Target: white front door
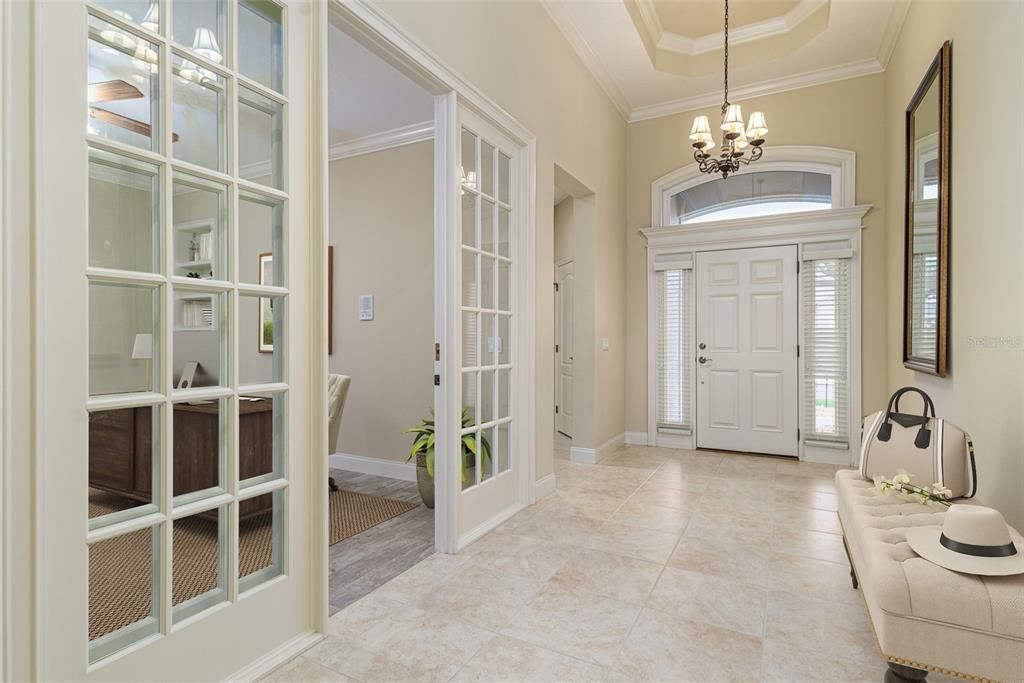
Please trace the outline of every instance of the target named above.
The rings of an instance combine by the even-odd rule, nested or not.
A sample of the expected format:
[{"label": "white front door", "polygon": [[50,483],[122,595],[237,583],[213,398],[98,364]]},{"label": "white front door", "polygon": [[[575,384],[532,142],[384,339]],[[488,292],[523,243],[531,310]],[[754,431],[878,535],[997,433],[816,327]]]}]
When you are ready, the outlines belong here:
[{"label": "white front door", "polygon": [[325,401],[312,380],[312,336],[323,329],[311,307],[311,271],[317,227],[308,191],[321,181],[311,175],[308,91],[316,82],[309,63],[313,15],[302,3],[163,0],[159,3],[64,2],[36,4],[35,42],[51,47],[36,51],[37,151],[37,358],[37,409],[44,417],[38,432],[35,605],[36,653],[39,680],[220,680],[310,631],[316,592],[314,558],[323,541],[312,534],[310,492],[326,488],[326,472],[313,472],[311,407]]},{"label": "white front door", "polygon": [[573,389],[574,355],[573,341],[574,329],[574,261],[569,261],[557,266],[556,273],[555,310],[556,314],[555,330],[556,340],[555,356],[556,378],[555,388],[556,394],[556,413],[555,422],[557,431],[571,438],[573,434],[573,407],[574,393]]},{"label": "white front door", "polygon": [[528,302],[518,294],[529,277],[526,204],[522,177],[523,147],[460,101],[457,108],[458,133],[454,159],[459,186],[458,239],[451,254],[458,266],[457,306],[460,338],[457,353],[459,378],[456,391],[443,393],[441,401],[459,401],[453,407],[446,403],[446,415],[442,418],[457,438],[445,441],[445,456],[450,470],[443,473],[454,490],[452,501],[455,543],[451,549],[457,550],[515,512],[525,501],[530,451],[523,360],[529,356],[528,328],[522,324]]},{"label": "white front door", "polygon": [[698,253],[696,262],[697,414],[698,427],[697,446],[705,448],[794,456],[798,455],[798,355],[797,246],[782,246]]}]

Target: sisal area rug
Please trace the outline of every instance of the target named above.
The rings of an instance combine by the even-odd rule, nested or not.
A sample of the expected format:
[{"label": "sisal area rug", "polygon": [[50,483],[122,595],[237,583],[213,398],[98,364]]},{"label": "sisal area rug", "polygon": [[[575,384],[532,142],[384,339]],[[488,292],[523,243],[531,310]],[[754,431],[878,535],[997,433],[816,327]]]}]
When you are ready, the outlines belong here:
[{"label": "sisal area rug", "polygon": [[[153,557],[154,534],[152,529],[144,529],[95,543],[89,547],[89,635],[90,641],[152,615]],[[217,522],[211,518],[195,516],[175,521],[173,527],[172,593],[175,606],[214,589],[218,586]],[[329,544],[334,544],[415,508],[418,504],[359,493],[340,490],[329,492],[330,510]],[[239,574],[244,577],[270,565],[272,561],[272,533],[271,516],[269,512],[240,521],[239,533]],[[130,507],[134,504],[114,494],[94,493],[90,498],[89,518],[96,517]]]}]

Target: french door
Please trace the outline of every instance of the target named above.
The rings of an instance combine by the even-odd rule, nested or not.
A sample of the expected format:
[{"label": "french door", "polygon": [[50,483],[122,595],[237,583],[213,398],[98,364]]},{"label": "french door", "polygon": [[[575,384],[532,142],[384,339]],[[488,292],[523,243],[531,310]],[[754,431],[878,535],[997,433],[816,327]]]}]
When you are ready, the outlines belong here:
[{"label": "french door", "polygon": [[458,183],[457,238],[451,254],[457,275],[458,337],[452,358],[457,360],[456,386],[449,393],[448,427],[455,438],[448,441],[448,477],[452,485],[451,510],[455,551],[480,535],[520,508],[527,497],[528,441],[522,358],[530,342],[525,336],[520,290],[527,253],[522,177],[522,146],[461,102],[457,105],[457,131],[453,160]]},{"label": "french door", "polygon": [[794,456],[798,455],[797,246],[781,246],[696,253],[697,447]]},{"label": "french door", "polygon": [[38,410],[46,417],[38,439],[38,676],[46,680],[221,679],[311,629],[310,459],[309,330],[320,329],[308,310],[310,250],[308,198],[296,194],[310,185],[306,123],[310,70],[306,51],[287,48],[308,43],[312,18],[307,7],[269,0],[98,0],[37,4],[36,53],[38,244]]}]

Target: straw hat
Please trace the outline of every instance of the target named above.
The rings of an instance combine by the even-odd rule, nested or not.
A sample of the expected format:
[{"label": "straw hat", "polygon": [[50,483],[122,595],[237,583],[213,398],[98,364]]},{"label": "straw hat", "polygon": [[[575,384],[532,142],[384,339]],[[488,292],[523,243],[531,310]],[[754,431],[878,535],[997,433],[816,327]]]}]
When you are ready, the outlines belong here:
[{"label": "straw hat", "polygon": [[930,527],[915,527],[907,530],[906,537],[912,549],[920,556],[938,565],[961,573],[990,576],[1004,576],[1024,573],[1024,542],[1021,538],[1011,539],[1010,530],[1001,514],[995,509],[976,505],[954,504],[945,513],[942,528]]}]

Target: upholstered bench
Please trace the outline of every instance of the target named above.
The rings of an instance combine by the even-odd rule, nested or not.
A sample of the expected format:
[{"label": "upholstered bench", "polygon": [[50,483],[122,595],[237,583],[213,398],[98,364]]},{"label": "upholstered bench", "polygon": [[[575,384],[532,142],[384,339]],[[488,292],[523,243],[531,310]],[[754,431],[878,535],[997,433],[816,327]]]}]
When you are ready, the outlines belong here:
[{"label": "upholstered bench", "polygon": [[[945,508],[917,503],[901,496],[881,494],[855,470],[843,470],[836,475],[840,519],[850,561],[854,588],[860,585],[881,654],[890,665],[885,680],[922,680],[931,670],[972,680],[1024,681],[1024,575],[1001,577],[981,577],[949,571],[916,555],[905,540],[906,528],[927,525],[941,526]],[[1016,531],[1011,532],[1017,541],[1020,537]]]}]

